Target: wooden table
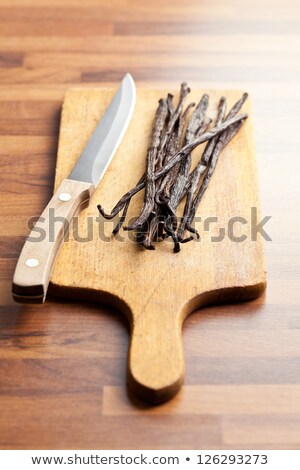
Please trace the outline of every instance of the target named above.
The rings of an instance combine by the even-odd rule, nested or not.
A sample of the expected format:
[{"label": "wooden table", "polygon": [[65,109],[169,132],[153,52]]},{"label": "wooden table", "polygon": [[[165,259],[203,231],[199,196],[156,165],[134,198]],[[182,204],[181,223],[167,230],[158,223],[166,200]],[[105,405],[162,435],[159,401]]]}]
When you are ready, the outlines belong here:
[{"label": "wooden table", "polygon": [[[297,1],[219,0],[153,0],[146,2],[135,0],[52,0],[1,0],[0,12],[1,254],[0,369],[0,447],[25,449],[94,448],[98,449],[295,448],[300,446],[300,315],[299,193],[300,9]],[[49,299],[44,306],[20,306],[12,301],[10,291],[14,267],[27,231],[27,219],[41,212],[52,192],[62,96],[67,88],[80,85],[92,87],[119,82],[125,71],[131,71],[138,86],[178,86],[181,80],[188,80],[192,86],[246,89],[251,95],[254,106],[258,162],[263,214],[273,216],[265,227],[273,241],[266,243],[268,288],[264,296],[253,302],[208,308],[189,317],[185,324],[186,382],[182,391],[173,401],[152,409],[128,397],[125,385],[125,370],[128,336],[126,321],[116,312],[98,305],[73,303]]]}]

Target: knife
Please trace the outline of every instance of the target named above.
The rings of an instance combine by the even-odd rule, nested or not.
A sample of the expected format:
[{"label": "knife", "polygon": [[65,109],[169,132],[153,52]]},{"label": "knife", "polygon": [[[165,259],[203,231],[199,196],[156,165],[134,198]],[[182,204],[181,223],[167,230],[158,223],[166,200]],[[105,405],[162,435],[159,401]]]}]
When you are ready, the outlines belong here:
[{"label": "knife", "polygon": [[[26,240],[16,266],[13,280],[12,293],[15,301],[23,303],[43,303],[45,300],[51,273],[55,258],[62,244],[65,233],[72,219],[82,204],[88,202],[92,194],[102,178],[123,137],[132,116],[135,104],[136,94],[134,81],[130,74],[126,74],[120,86],[100,121],[91,136],[78,161],[67,179],[64,179],[43,212]],[[67,223],[61,224],[54,224],[51,228],[49,213],[55,214],[55,218],[61,217]],[[41,232],[46,235],[41,240]]]}]

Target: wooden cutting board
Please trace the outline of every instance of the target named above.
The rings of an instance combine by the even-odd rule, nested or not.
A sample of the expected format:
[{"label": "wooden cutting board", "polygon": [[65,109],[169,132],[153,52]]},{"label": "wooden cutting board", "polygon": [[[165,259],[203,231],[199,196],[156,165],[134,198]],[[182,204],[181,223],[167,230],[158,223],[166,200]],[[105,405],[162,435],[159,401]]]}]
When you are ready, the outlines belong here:
[{"label": "wooden cutting board", "polygon": [[[147,401],[157,403],[170,399],[181,387],[184,377],[184,361],[182,341],[182,324],[188,314],[205,305],[213,303],[234,302],[252,299],[260,295],[266,286],[266,278],[262,237],[258,235],[257,241],[251,239],[251,208],[258,208],[258,221],[260,216],[256,166],[252,124],[252,113],[249,101],[245,103],[243,110],[251,115],[236,137],[222,153],[215,172],[197,213],[202,220],[196,224],[201,234],[201,242],[193,241],[182,246],[180,253],[174,254],[171,241],[167,240],[158,244],[155,251],[146,251],[132,242],[132,233],[122,230],[118,238],[110,237],[113,222],[103,222],[95,206],[100,203],[108,212],[124,193],[135,185],[144,171],[147,147],[158,99],[166,95],[167,91],[139,89],[134,115],[124,138],[103,179],[92,197],[89,206],[80,213],[78,220],[70,229],[69,241],[65,242],[57,258],[51,279],[50,293],[57,296],[107,303],[121,310],[127,317],[131,326],[131,338],[128,361],[128,383],[131,390]],[[111,100],[115,89],[74,89],[66,93],[63,106],[55,180],[55,189],[70,172],[100,118]],[[241,91],[223,91],[193,90],[188,101],[198,102],[204,91],[210,94],[209,116],[214,117],[218,100],[223,95],[227,97],[229,107],[242,95]],[[243,217],[248,223],[234,223],[233,234],[236,238],[246,234],[246,240],[238,242],[233,242],[228,223],[232,217]],[[127,219],[138,215],[144,193],[140,193],[133,199]],[[217,217],[219,221],[210,223],[210,230],[204,230],[204,221],[209,217]],[[224,240],[217,242],[211,239],[219,233],[220,227],[225,229]],[[203,148],[197,148],[192,155],[195,162]],[[78,238],[89,237],[87,242]]]}]

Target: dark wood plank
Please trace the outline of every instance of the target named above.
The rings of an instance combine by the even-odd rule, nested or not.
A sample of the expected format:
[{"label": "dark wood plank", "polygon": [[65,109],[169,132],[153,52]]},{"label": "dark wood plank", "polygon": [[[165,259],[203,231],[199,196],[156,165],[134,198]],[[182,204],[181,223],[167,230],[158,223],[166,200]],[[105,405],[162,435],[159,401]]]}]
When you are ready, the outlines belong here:
[{"label": "dark wood plank", "polygon": [[23,63],[23,54],[19,53],[16,53],[12,52],[8,53],[2,52],[4,53],[0,53],[0,67],[6,68],[15,67],[22,67]]},{"label": "dark wood plank", "polygon": [[31,135],[41,136],[46,135],[57,136],[59,128],[59,124],[61,109],[61,101],[34,101],[30,100],[26,101],[1,101],[0,135],[6,136],[13,135],[19,136],[22,135],[26,136]]}]

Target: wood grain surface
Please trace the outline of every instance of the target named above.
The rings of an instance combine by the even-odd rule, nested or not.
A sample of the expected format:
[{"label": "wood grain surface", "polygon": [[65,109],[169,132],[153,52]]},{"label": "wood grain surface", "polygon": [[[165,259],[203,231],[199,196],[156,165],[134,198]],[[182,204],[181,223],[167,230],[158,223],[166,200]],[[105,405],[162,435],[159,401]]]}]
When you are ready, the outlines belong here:
[{"label": "wood grain surface", "polygon": [[[0,322],[0,448],[105,448],[168,448],[179,449],[202,448],[300,448],[299,388],[300,384],[300,294],[299,289],[300,259],[298,235],[299,228],[299,138],[300,8],[295,0],[265,2],[229,0],[178,1],[98,0],[54,0],[50,3],[43,0],[2,0],[0,6],[0,48],[1,220],[0,287],[1,299]],[[65,90],[76,85],[91,87],[116,84],[129,69],[139,86],[174,88],[185,78],[195,89],[229,88],[246,89],[252,96],[262,208],[262,214],[273,216],[265,227],[273,241],[266,243],[268,289],[262,297],[247,303],[206,308],[186,319],[183,333],[186,367],[185,385],[175,399],[158,407],[150,408],[128,395],[124,386],[126,357],[129,338],[127,323],[117,311],[89,303],[50,300],[43,306],[23,306],[13,303],[11,296],[11,281],[16,262],[26,235],[28,218],[41,213],[53,191],[60,111]]]},{"label": "wood grain surface", "polygon": [[[261,218],[259,205],[252,111],[249,98],[242,108],[249,116],[238,134],[223,151],[208,190],[196,213],[195,226],[201,234],[200,241],[182,245],[181,253],[173,254],[173,242],[170,238],[156,245],[155,252],[143,249],[134,242],[135,234],[121,230],[116,238],[110,235],[117,221],[105,221],[96,208],[98,203],[110,210],[125,192],[134,186],[144,172],[147,151],[158,101],[171,92],[176,103],[180,90],[151,90],[140,87],[137,91],[135,110],[127,131],[103,178],[93,194],[88,207],[73,221],[67,239],[57,257],[51,279],[49,292],[60,297],[102,302],[118,308],[125,314],[130,324],[131,334],[127,370],[129,389],[146,401],[157,404],[172,398],[179,391],[184,379],[184,357],[182,343],[182,326],[186,317],[198,308],[212,304],[254,299],[261,295],[266,285],[265,262],[262,236],[253,237],[252,210],[258,211],[257,218]],[[72,89],[66,92],[61,119],[55,181],[55,190],[70,173],[97,124],[103,115],[116,90],[109,88],[93,89]],[[228,110],[241,98],[243,92],[232,90],[210,90],[208,115],[215,120],[220,97],[226,95]],[[142,206],[144,193],[140,192],[131,200],[125,224],[137,217]],[[188,97],[189,102],[199,102],[205,90],[193,90]],[[20,266],[19,285],[24,285],[24,248],[18,266]],[[205,148],[203,144],[192,153],[192,165],[196,164]],[[236,217],[244,220],[245,224],[237,223],[232,231],[229,225]],[[36,244],[30,243],[32,254],[39,250]],[[214,223],[207,227],[208,219],[214,217]],[[178,212],[183,213],[182,203]],[[45,241],[40,245],[45,250]],[[219,236],[219,243],[213,240]]]}]

